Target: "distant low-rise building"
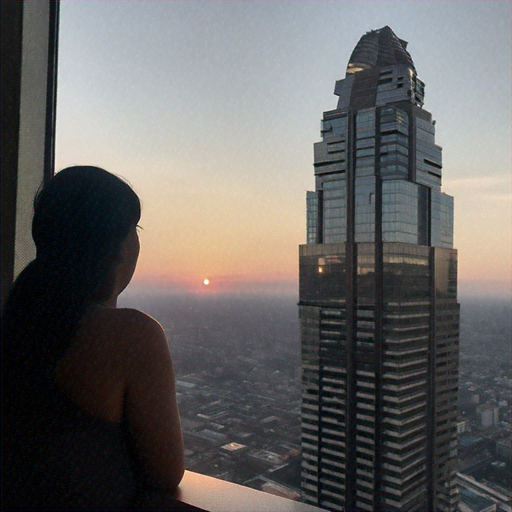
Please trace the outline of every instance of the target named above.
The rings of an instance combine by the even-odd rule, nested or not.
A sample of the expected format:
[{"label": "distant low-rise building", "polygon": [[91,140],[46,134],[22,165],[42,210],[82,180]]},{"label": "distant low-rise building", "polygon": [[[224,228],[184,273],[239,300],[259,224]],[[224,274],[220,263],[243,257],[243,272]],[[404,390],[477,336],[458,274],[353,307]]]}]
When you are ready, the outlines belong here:
[{"label": "distant low-rise building", "polygon": [[477,493],[469,489],[465,488],[461,488],[459,496],[459,512],[495,512],[497,508],[496,502]]},{"label": "distant low-rise building", "polygon": [[246,451],[247,446],[239,443],[233,442],[227,444],[222,446],[221,449],[222,450],[229,453],[240,453],[244,451]]},{"label": "distant low-rise building", "polygon": [[[493,488],[488,485],[478,481],[470,475],[461,473],[457,473],[456,478],[459,489],[459,494],[460,498],[459,505],[460,512],[489,512],[505,510],[511,511],[511,497]],[[475,498],[473,494],[480,498],[484,498],[489,501],[485,501]],[[492,508],[491,501],[494,505],[494,508]],[[467,497],[463,501],[463,496]]]},{"label": "distant low-rise building", "polygon": [[511,441],[510,439],[503,439],[505,440],[498,441],[496,444],[496,455],[497,455],[506,459],[510,461],[512,456]]},{"label": "distant low-rise building", "polygon": [[477,413],[480,421],[480,425],[485,428],[499,424],[499,409],[496,405],[488,404],[483,405],[477,408]]},{"label": "distant low-rise building", "polygon": [[469,431],[469,420],[463,417],[458,417],[457,424],[457,434],[462,434]]},{"label": "distant low-rise building", "polygon": [[497,508],[496,502],[477,493],[469,489],[465,488],[461,488],[459,496],[459,512],[495,512]]}]

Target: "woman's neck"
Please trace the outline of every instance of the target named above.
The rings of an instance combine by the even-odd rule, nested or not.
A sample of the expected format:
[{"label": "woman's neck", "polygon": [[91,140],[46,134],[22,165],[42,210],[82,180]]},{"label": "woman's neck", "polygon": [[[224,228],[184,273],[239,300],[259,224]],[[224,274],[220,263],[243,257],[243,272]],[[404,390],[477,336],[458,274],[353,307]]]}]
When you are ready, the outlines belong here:
[{"label": "woman's neck", "polygon": [[98,305],[103,307],[116,308],[117,306],[117,295],[113,295],[113,296],[103,299],[94,301],[90,304],[94,305]]},{"label": "woman's neck", "polygon": [[99,304],[104,306],[107,307],[116,308],[117,306],[117,296],[113,296],[115,297],[111,297],[103,301],[99,302]]}]

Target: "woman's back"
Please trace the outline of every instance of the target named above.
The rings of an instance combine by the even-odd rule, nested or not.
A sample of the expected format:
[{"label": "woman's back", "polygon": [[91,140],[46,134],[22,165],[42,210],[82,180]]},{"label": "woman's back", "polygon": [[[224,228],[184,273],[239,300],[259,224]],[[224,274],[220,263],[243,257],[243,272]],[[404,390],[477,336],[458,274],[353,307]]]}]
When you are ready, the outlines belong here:
[{"label": "woman's back", "polygon": [[123,417],[124,395],[131,368],[131,356],[136,347],[129,344],[133,336],[134,326],[127,323],[128,318],[135,316],[133,311],[105,307],[100,305],[91,305],[85,312],[71,345],[57,365],[55,379],[57,386],[74,403],[95,417],[110,422],[121,423]]},{"label": "woman's back", "polygon": [[3,509],[125,509],[134,499],[138,482],[137,474],[124,425],[96,418],[77,406],[55,387],[41,390],[34,396],[18,397],[22,400],[15,411],[4,411],[3,424],[4,432],[10,432],[3,438]]},{"label": "woman's back", "polygon": [[129,368],[125,348],[127,340],[123,336],[124,327],[118,325],[123,316],[122,310],[93,305],[86,311],[70,346],[57,366],[55,380],[35,379],[30,383],[34,375],[17,375],[25,378],[25,385],[9,386],[11,395],[8,401],[12,405],[4,409],[4,428],[9,433],[4,442],[4,496],[11,500],[3,504],[7,508],[122,508],[129,504],[141,482],[124,416],[124,395]]},{"label": "woman's back", "polygon": [[71,167],[60,172],[36,195],[32,228],[37,257],[17,277],[2,310],[3,445],[4,506],[20,508],[101,508],[124,507],[133,496],[135,487],[170,491],[178,485],[184,470],[183,444],[176,398],[173,368],[165,333],[158,322],[137,310],[117,309],[117,298],[130,282],[136,267],[140,247],[136,226],[140,216],[140,200],[127,184],[105,170],[93,167]]}]

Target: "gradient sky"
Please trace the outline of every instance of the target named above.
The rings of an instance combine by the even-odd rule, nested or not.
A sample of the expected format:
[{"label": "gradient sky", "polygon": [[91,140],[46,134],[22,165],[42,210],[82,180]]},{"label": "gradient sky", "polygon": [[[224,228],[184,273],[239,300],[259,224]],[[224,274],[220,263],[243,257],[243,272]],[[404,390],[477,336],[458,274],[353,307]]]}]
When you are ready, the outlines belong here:
[{"label": "gradient sky", "polygon": [[230,290],[297,292],[298,245],[305,242],[305,191],[314,189],[313,143],[319,141],[321,112],[336,108],[335,81],[343,78],[352,49],[365,32],[388,25],[406,41],[420,79],[426,83],[425,106],[436,120],[436,143],[443,147],[443,191],[455,197],[455,246],[459,251],[459,287],[461,295],[478,294],[509,295],[511,274],[511,2],[496,0],[472,1],[354,1],[84,0],[61,0],[58,83],[56,169],[75,164],[99,165],[129,180],[143,201],[141,254],[134,284],[166,285],[173,289],[206,290],[202,279],[209,278],[208,292]]}]

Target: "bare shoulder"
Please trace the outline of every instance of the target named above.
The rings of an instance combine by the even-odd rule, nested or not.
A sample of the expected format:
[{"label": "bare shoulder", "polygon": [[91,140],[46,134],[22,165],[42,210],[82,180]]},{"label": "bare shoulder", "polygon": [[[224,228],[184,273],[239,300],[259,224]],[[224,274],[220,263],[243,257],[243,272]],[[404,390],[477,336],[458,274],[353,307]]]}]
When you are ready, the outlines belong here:
[{"label": "bare shoulder", "polygon": [[119,327],[129,329],[134,336],[159,335],[164,333],[162,325],[155,319],[146,313],[136,309],[126,308],[113,309],[112,319]]},{"label": "bare shoulder", "polygon": [[164,365],[168,366],[172,365],[167,339],[165,332],[161,324],[151,316],[137,309],[121,308],[110,311],[110,328],[117,333],[116,338],[120,349],[125,355],[126,369],[130,371],[127,377],[128,381],[139,378],[141,373],[156,371],[157,367]]},{"label": "bare shoulder", "polygon": [[93,343],[102,345],[104,351],[110,351],[110,354],[116,353],[123,358],[128,365],[130,359],[134,365],[138,365],[148,358],[166,356],[169,351],[165,332],[161,324],[151,316],[137,309],[125,308],[97,308],[86,315],[83,323],[89,339],[94,339]]},{"label": "bare shoulder", "polygon": [[85,324],[90,328],[96,326],[116,337],[120,335],[124,339],[128,338],[132,340],[139,339],[145,339],[148,337],[159,337],[164,335],[164,330],[159,322],[149,315],[139,310],[130,308],[98,308],[93,311],[90,311],[84,319]]},{"label": "bare shoulder", "polygon": [[80,406],[97,416],[110,421],[120,421],[123,415],[124,399],[127,386],[138,379],[145,373],[155,373],[155,367],[161,359],[170,364],[170,355],[164,330],[160,324],[150,316],[136,309],[120,309],[97,306],[89,308],[84,314],[74,340],[56,369],[56,380],[63,391]]}]

